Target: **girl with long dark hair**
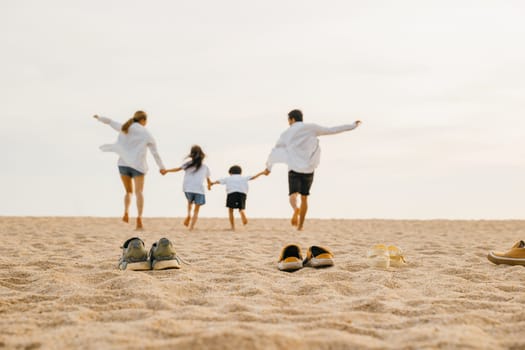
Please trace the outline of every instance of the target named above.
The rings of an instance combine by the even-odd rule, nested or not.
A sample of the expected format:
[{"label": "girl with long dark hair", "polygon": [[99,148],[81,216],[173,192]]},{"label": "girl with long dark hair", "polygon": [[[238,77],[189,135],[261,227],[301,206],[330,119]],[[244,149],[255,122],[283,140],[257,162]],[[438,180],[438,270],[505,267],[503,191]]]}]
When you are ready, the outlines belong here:
[{"label": "girl with long dark hair", "polygon": [[204,181],[207,180],[208,190],[211,187],[210,172],[209,168],[203,162],[205,155],[200,146],[194,145],[182,166],[177,168],[168,169],[164,172],[176,172],[184,170],[183,191],[188,202],[187,211],[187,216],[184,221],[183,224],[193,230],[197,221],[200,207],[205,204],[205,194]]}]

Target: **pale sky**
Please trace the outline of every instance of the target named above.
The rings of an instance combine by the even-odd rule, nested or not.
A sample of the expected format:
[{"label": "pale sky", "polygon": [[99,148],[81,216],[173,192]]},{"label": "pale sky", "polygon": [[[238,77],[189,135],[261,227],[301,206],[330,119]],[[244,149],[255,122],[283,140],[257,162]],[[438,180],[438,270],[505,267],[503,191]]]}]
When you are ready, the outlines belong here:
[{"label": "pale sky", "polygon": [[[521,1],[294,1],[283,0],[249,1],[140,1],[0,0],[0,97],[5,115],[0,131],[1,148],[0,215],[69,216],[121,216],[124,191],[118,175],[116,155],[99,152],[99,145],[116,141],[117,132],[91,118],[96,113],[124,122],[139,108],[149,113],[148,127],[158,142],[160,153],[167,167],[178,167],[193,143],[203,146],[214,179],[226,176],[230,165],[241,164],[246,175],[263,170],[268,154],[281,133],[287,128],[287,111],[302,108],[306,121],[331,126],[363,120],[361,128],[347,133],[321,138],[322,157],[311,192],[309,218],[407,218],[494,219],[525,218],[525,193],[525,98],[525,4]],[[161,176],[151,155],[145,189],[145,217],[182,217],[186,209],[181,173]],[[270,176],[251,181],[246,210],[249,217],[289,217],[286,167],[278,164]],[[224,186],[216,186],[208,196],[200,216],[226,217]]]}]

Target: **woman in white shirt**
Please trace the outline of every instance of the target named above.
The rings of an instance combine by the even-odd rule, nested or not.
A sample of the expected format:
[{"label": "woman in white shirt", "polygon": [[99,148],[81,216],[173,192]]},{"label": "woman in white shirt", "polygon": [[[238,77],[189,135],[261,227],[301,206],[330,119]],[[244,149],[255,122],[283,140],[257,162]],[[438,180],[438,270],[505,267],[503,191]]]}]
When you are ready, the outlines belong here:
[{"label": "woman in white shirt", "polygon": [[119,156],[118,165],[120,176],[126,192],[124,199],[124,214],[122,220],[127,223],[129,220],[128,210],[131,202],[131,197],[133,193],[133,187],[135,187],[136,202],[138,213],[136,221],[136,229],[139,230],[143,229],[142,216],[144,202],[143,191],[145,175],[148,169],[146,157],[148,147],[160,170],[161,174],[165,174],[165,167],[158,153],[155,141],[153,137],[145,127],[147,122],[147,114],[143,111],[137,111],[132,118],[123,124],[101,116],[95,115],[94,118],[101,122],[110,126],[119,133],[117,143],[100,146],[100,150],[107,152],[116,152]]}]

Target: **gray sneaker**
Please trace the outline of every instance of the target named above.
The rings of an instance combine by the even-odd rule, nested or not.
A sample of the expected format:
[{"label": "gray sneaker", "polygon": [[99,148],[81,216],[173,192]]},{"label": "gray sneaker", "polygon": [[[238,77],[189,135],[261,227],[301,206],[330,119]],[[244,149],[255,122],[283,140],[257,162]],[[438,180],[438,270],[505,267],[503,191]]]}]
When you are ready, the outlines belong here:
[{"label": "gray sneaker", "polygon": [[133,237],[124,242],[121,248],[122,250],[122,257],[120,258],[118,267],[122,270],[130,270],[135,271],[150,270],[151,268],[150,262],[148,260],[148,253],[145,247],[144,243],[141,239],[137,237]]},{"label": "gray sneaker", "polygon": [[161,238],[158,242],[155,242],[152,246],[150,250],[150,255],[151,267],[153,270],[174,269],[179,269],[181,266],[181,261],[184,262],[180,257],[178,257],[172,243],[169,239],[165,238]]}]

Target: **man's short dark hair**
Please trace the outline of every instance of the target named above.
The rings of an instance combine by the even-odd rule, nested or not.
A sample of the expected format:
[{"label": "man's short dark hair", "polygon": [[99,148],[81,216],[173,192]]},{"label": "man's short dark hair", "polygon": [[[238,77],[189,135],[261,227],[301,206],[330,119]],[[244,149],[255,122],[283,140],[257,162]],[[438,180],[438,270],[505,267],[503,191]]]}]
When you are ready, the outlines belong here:
[{"label": "man's short dark hair", "polygon": [[298,121],[302,122],[303,120],[303,116],[302,111],[298,109],[291,110],[288,114],[289,119],[294,119],[297,123]]},{"label": "man's short dark hair", "polygon": [[242,172],[242,168],[240,166],[236,165],[235,165],[231,167],[230,166],[229,173],[230,175],[239,174],[239,176]]}]

